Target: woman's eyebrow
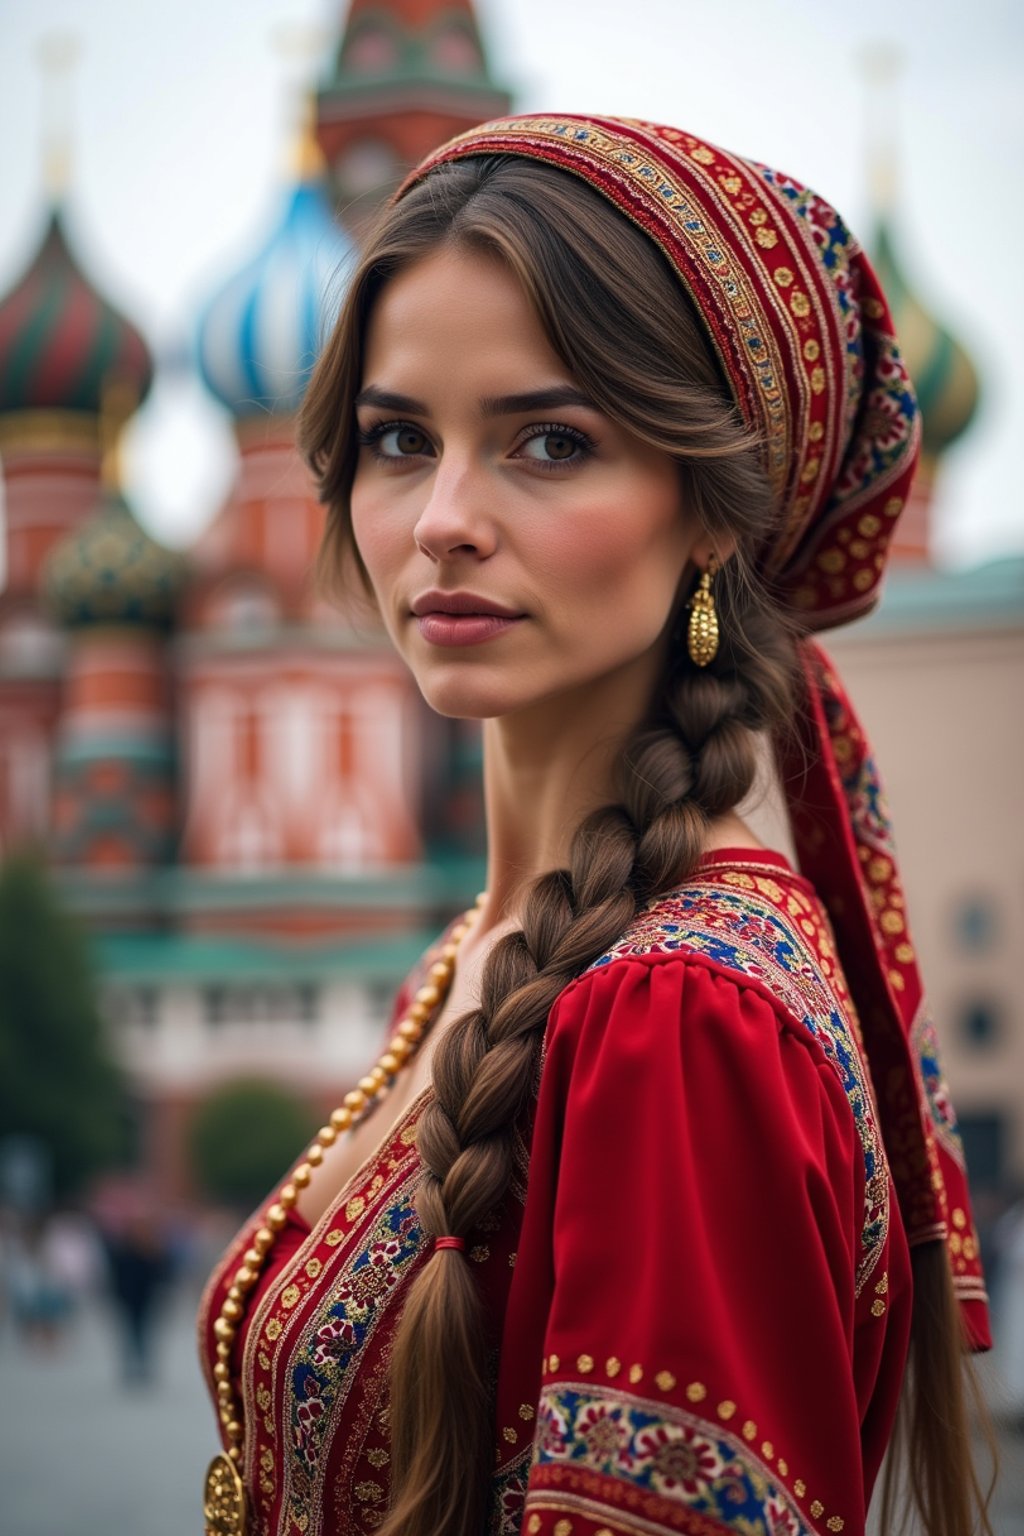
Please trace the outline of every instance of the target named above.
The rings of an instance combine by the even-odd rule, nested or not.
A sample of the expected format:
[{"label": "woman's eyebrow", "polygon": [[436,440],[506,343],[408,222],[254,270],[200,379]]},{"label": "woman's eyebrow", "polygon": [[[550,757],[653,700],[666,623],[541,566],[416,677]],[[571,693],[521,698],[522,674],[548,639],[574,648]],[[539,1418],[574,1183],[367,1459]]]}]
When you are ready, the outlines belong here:
[{"label": "woman's eyebrow", "polygon": [[567,406],[577,406],[593,410],[597,409],[592,400],[576,387],[568,384],[539,389],[535,391],[485,398],[481,402],[482,415],[488,417],[554,410]]},{"label": "woman's eyebrow", "polygon": [[[591,410],[597,409],[592,400],[576,387],[567,384],[548,387],[529,392],[484,398],[480,402],[482,416],[489,417],[555,410],[568,406],[582,407]],[[406,414],[425,416],[430,414],[428,405],[411,397],[369,384],[355,397],[355,407],[370,406]]]},{"label": "woman's eyebrow", "polygon": [[363,389],[356,397],[354,403],[355,407],[371,406],[413,415],[429,415],[428,407],[424,403],[407,396],[370,385]]}]

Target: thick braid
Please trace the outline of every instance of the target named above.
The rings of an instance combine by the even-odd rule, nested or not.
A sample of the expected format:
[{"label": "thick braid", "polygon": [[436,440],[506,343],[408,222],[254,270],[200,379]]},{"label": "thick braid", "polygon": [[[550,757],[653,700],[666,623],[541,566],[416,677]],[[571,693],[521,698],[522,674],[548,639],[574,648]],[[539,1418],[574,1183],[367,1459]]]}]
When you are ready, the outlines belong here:
[{"label": "thick braid", "polygon": [[[511,1175],[515,1132],[534,1086],[539,1043],[552,1006],[564,987],[622,935],[642,902],[686,880],[702,856],[710,819],[740,803],[753,785],[757,764],[755,732],[782,722],[790,696],[791,646],[775,615],[749,610],[712,670],[700,672],[678,659],[664,681],[658,718],[635,736],[624,755],[622,803],[601,808],[583,820],[572,841],[568,869],[549,872],[535,881],[524,903],[522,927],[495,943],[482,973],[480,1006],[457,1018],[438,1045],[433,1072],[434,1095],[419,1122],[418,1147],[425,1171],[416,1204],[426,1233],[468,1237],[505,1197]],[[487,1352],[479,1299],[469,1267],[458,1253],[442,1249],[430,1259],[412,1284],[396,1342],[393,1372],[404,1388],[392,1403],[393,1471],[397,1495],[383,1536],[474,1536],[483,1528],[493,1433],[484,1372]],[[435,1428],[424,1437],[424,1415],[429,1409]],[[460,1448],[456,1465],[444,1453],[455,1442]],[[723,629],[732,604],[723,594]],[[449,1422],[436,1424],[439,1401]]]}]

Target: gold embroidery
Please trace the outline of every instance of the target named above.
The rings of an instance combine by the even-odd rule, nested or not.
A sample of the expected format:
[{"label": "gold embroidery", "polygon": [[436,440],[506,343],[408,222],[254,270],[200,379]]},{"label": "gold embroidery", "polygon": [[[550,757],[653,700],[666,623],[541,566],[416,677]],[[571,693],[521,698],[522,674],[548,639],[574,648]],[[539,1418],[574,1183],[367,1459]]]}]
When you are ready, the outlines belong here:
[{"label": "gold embroidery", "polygon": [[271,1395],[268,1389],[264,1385],[260,1385],[256,1392],[256,1400],[259,1407],[265,1411],[269,1408],[271,1401]]},{"label": "gold embroidery", "polygon": [[825,375],[823,367],[817,366],[812,371],[810,377],[810,381],[812,392],[817,395],[823,393],[825,386]]},{"label": "gold embroidery", "polygon": [[513,1251],[508,1254],[508,1264],[510,1268],[514,1268],[517,1260],[517,1253]]},{"label": "gold embroidery", "polygon": [[356,1484],[354,1491],[356,1496],[361,1502],[370,1503],[379,1502],[383,1496],[384,1490],[380,1485],[372,1481],[367,1480]]},{"label": "gold embroidery", "polygon": [[763,1441],[761,1449],[762,1455],[769,1461],[774,1458],[774,1447],[771,1441]]},{"label": "gold embroidery", "polygon": [[[713,152],[703,146],[691,150],[691,158],[703,165],[709,165],[713,163],[715,158]],[[557,1524],[555,1528],[555,1536],[568,1536],[568,1531],[572,1528],[569,1521],[564,1522],[566,1530],[562,1532]]]},{"label": "gold embroidery", "polygon": [[343,1229],[335,1228],[328,1232],[325,1238],[326,1245],[330,1247],[334,1247],[341,1243],[344,1237]]},{"label": "gold embroidery", "polygon": [[689,1401],[695,1403],[702,1401],[707,1395],[706,1387],[701,1382],[691,1382],[686,1389],[686,1395]]},{"label": "gold embroidery", "polygon": [[535,1415],[535,1409],[530,1403],[522,1403],[518,1410],[519,1416],[524,1420],[529,1421],[533,1419]]},{"label": "gold embroidery", "polygon": [[633,1364],[630,1368],[628,1373],[629,1381],[634,1384],[638,1383],[643,1378],[643,1367],[638,1364]]},{"label": "gold embroidery", "polygon": [[765,249],[773,249],[776,245],[778,241],[777,233],[773,230],[766,228],[761,228],[756,231],[755,238],[759,246]]},{"label": "gold embroidery", "polygon": [[871,1309],[872,1316],[881,1317],[885,1312],[885,1303],[880,1299],[876,1299],[872,1302]]},{"label": "gold embroidery", "polygon": [[389,1463],[390,1459],[389,1452],[381,1448],[373,1448],[366,1452],[366,1460],[376,1469],[381,1469]]},{"label": "gold embroidery", "polygon": [[798,291],[794,291],[791,296],[790,303],[790,307],[795,316],[802,318],[810,314],[810,301],[805,293]]},{"label": "gold embroidery", "polygon": [[581,1354],[577,1359],[576,1365],[578,1371],[584,1374],[591,1372],[594,1368],[594,1358],[588,1354]]},{"label": "gold embroidery", "polygon": [[296,1304],[300,1297],[301,1293],[298,1285],[292,1284],[285,1289],[280,1298],[280,1303],[284,1308],[289,1310]]},{"label": "gold embroidery", "polygon": [[305,1267],[305,1272],[310,1278],[314,1279],[320,1274],[322,1267],[321,1261],[314,1257],[309,1260]]},{"label": "gold embroidery", "polygon": [[824,1512],[824,1505],[818,1500],[814,1500],[809,1507],[810,1512],[812,1516],[817,1519]]},{"label": "gold embroidery", "polygon": [[503,1437],[506,1441],[512,1444],[516,1443],[518,1439],[518,1433],[514,1427],[506,1426],[502,1430]]},{"label": "gold embroidery", "polygon": [[828,1530],[834,1532],[841,1532],[844,1528],[844,1520],[838,1516],[831,1516],[826,1523]]},{"label": "gold embroidery", "polygon": [[350,1221],[356,1220],[362,1213],[366,1205],[365,1199],[361,1196],[356,1196],[347,1203],[345,1210],[346,1219]]},{"label": "gold embroidery", "polygon": [[[824,436],[824,427],[822,423],[818,422],[813,422],[808,429],[808,437],[811,442],[820,442]],[[839,536],[842,537],[842,532],[846,532],[849,538],[848,530],[843,530]]]},{"label": "gold embroidery", "polygon": [[670,1391],[676,1386],[676,1378],[670,1371],[661,1371],[656,1375],[655,1380],[657,1385],[661,1390]]},{"label": "gold embroidery", "polygon": [[890,518],[894,518],[898,517],[904,505],[900,497],[893,497],[888,500],[885,505],[884,510],[885,515]]},{"label": "gold embroidery", "polygon": [[264,1371],[268,1371],[270,1368],[270,1357],[263,1351],[258,1352],[258,1362],[260,1366]]},{"label": "gold embroidery", "polygon": [[806,1490],[806,1485],[802,1479],[796,1479],[793,1484],[794,1492],[800,1498],[804,1497]]},{"label": "gold embroidery", "polygon": [[966,1217],[964,1211],[960,1208],[955,1208],[952,1214],[952,1218],[954,1226],[962,1230],[966,1227]]},{"label": "gold embroidery", "polygon": [[274,1341],[280,1336],[282,1329],[282,1324],[280,1320],[276,1318],[272,1318],[266,1323],[265,1333],[268,1340]]},{"label": "gold embroidery", "polygon": [[781,265],[774,273],[774,280],[779,287],[788,287],[794,282],[794,275],[791,269]]},{"label": "gold embroidery", "polygon": [[756,1437],[757,1430],[756,1423],[751,1420],[747,1420],[742,1427],[742,1436],[749,1441],[753,1441]]},{"label": "gold embroidery", "polygon": [[718,1416],[724,1420],[728,1420],[732,1418],[736,1411],[736,1404],[730,1400],[724,1400],[718,1404],[717,1410]]},{"label": "gold embroidery", "polygon": [[540,1515],[535,1514],[530,1517],[527,1526],[528,1532],[532,1534],[540,1531],[542,1523]]},{"label": "gold embroidery", "polygon": [[616,1377],[621,1370],[621,1361],[616,1357],[610,1357],[606,1362],[605,1369],[608,1376],[612,1378]]},{"label": "gold embroidery", "polygon": [[551,1372],[555,1372],[559,1369],[560,1363],[560,1359],[558,1355],[553,1353],[549,1359],[549,1368]]},{"label": "gold embroidery", "polygon": [[820,346],[817,340],[809,339],[804,343],[803,350],[803,355],[806,360],[812,362],[817,361],[820,355]]},{"label": "gold embroidery", "polygon": [[490,1250],[488,1245],[479,1245],[471,1249],[469,1256],[472,1261],[479,1263],[487,1261],[490,1256]]},{"label": "gold embroidery", "polygon": [[782,1477],[786,1477],[788,1474],[788,1464],[784,1459],[780,1457],[777,1462],[777,1466],[779,1473]]}]

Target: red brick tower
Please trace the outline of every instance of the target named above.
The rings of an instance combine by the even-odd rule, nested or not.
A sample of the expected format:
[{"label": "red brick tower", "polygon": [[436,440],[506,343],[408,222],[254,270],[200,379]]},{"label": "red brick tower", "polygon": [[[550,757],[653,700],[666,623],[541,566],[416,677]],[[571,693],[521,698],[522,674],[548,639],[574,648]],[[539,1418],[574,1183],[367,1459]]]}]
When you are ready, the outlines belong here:
[{"label": "red brick tower", "polygon": [[344,222],[357,233],[390,189],[434,146],[482,121],[508,113],[511,99],[490,72],[472,0],[352,0],[330,78],[318,96],[318,139],[331,171]]}]

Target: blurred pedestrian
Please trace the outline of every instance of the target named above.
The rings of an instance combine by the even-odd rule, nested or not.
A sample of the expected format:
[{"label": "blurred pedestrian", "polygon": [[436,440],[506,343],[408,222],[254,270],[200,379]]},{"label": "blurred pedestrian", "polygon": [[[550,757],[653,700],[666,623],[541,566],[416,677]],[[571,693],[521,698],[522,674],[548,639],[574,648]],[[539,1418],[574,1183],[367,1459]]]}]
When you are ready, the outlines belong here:
[{"label": "blurred pedestrian", "polygon": [[172,1277],[173,1269],[170,1247],[152,1214],[139,1210],[125,1220],[120,1230],[107,1236],[106,1253],[109,1272],[109,1291],[121,1335],[123,1379],[127,1385],[151,1382],[154,1372],[153,1335],[161,1301]]}]

